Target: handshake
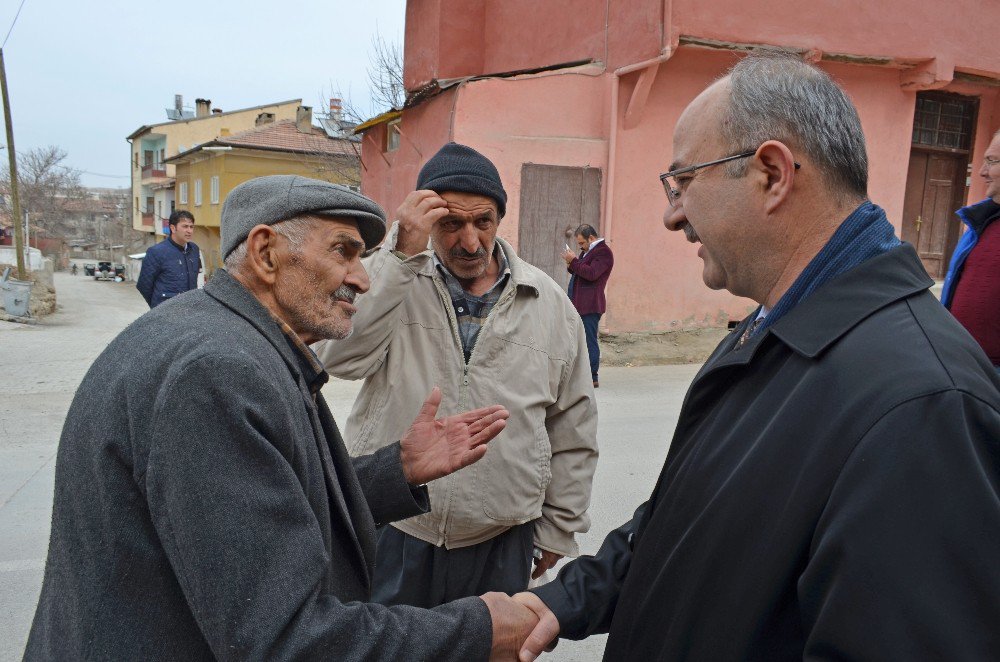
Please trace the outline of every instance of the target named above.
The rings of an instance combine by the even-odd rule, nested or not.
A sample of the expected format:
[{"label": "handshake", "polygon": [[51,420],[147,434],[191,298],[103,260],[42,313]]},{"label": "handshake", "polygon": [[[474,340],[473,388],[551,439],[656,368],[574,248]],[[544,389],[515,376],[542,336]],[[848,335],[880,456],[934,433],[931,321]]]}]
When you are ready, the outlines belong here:
[{"label": "handshake", "polygon": [[538,596],[529,592],[518,593],[512,597],[500,592],[492,592],[481,596],[489,610],[492,621],[492,635],[491,662],[517,660],[521,662],[532,662],[544,651],[550,651],[554,648],[560,627],[556,617]]}]

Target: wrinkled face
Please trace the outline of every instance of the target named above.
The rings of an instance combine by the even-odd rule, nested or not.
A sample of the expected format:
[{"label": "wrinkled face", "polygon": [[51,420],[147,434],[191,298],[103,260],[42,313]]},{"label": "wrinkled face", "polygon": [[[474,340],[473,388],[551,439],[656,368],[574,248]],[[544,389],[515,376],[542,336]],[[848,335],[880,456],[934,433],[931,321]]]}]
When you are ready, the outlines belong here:
[{"label": "wrinkled face", "polygon": [[176,225],[170,225],[171,235],[174,242],[182,247],[192,240],[194,231],[194,222],[189,219],[181,218]]},{"label": "wrinkled face", "polygon": [[274,297],[280,309],[280,315],[308,345],[322,339],[344,339],[352,333],[352,317],[356,311],[353,303],[356,295],[368,291],[369,279],[360,260],[364,247],[356,222],[348,219],[338,220],[318,217],[299,250],[293,249],[286,238],[281,237],[279,248],[281,264],[274,288]]},{"label": "wrinkled face", "polygon": [[985,158],[979,174],[986,180],[987,184],[986,196],[993,199],[995,202],[1000,203],[1000,136],[996,136],[992,141],[985,153]]},{"label": "wrinkled face", "polygon": [[586,251],[589,247],[590,241],[582,235],[578,234],[575,237],[578,246],[581,251]]},{"label": "wrinkled face", "polygon": [[499,220],[497,204],[492,198],[470,193],[444,192],[439,194],[447,203],[448,215],[435,223],[431,232],[432,246],[439,260],[460,280],[473,280],[485,274],[492,257]]},{"label": "wrinkled face", "polygon": [[[747,295],[747,289],[742,283],[748,254],[749,230],[753,225],[748,217],[752,206],[746,177],[727,177],[724,165],[716,165],[679,176],[675,179],[682,196],[673,208],[668,207],[664,215],[664,224],[670,231],[683,231],[689,242],[700,244],[697,254],[703,261],[703,280],[710,289],[726,289],[736,294]],[[669,170],[715,160],[731,154],[720,137],[721,114],[728,96],[725,78],[706,90],[689,105],[676,125],[673,143],[674,160]]]}]

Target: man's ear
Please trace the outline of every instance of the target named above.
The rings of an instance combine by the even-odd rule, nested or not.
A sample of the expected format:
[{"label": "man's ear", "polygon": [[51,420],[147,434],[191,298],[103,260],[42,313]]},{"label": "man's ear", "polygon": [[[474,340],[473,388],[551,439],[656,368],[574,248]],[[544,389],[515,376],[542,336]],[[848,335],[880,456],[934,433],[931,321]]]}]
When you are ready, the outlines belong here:
[{"label": "man's ear", "polygon": [[247,256],[243,267],[252,272],[259,281],[268,285],[274,285],[282,257],[280,253],[281,236],[269,225],[261,224],[252,228],[247,238]]},{"label": "man's ear", "polygon": [[790,149],[783,143],[775,140],[770,140],[765,142],[759,147],[755,156],[754,163],[763,175],[763,179],[765,183],[765,211],[770,214],[777,210],[791,194],[796,168],[793,156]]}]

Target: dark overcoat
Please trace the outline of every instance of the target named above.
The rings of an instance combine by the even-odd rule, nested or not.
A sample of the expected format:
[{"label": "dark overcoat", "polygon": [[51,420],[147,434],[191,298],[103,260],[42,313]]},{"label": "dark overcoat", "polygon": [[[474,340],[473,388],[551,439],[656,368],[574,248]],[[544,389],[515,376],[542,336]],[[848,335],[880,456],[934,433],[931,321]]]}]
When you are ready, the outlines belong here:
[{"label": "dark overcoat", "polygon": [[114,340],[87,373],[70,408],[59,445],[51,537],[42,591],[25,654],[25,660],[202,660],[209,659],[474,660],[489,657],[491,618],[483,601],[473,597],[432,610],[367,604],[374,554],[375,525],[422,512],[428,504],[425,490],[405,485],[397,444],[352,462],[322,395],[312,396],[297,350],[263,306],[235,279],[220,270],[205,289],[187,293],[141,317]]},{"label": "dark overcoat", "polygon": [[741,348],[736,343],[753,315],[721,343],[690,385],[661,475],[650,499],[631,522],[609,535],[597,557],[583,557],[565,567],[554,581],[535,590],[554,611],[567,638],[610,631],[604,659],[657,661],[834,660],[995,660],[1000,647],[1000,379],[977,344],[928,291],[931,282],[912,247],[905,244],[832,279]]}]

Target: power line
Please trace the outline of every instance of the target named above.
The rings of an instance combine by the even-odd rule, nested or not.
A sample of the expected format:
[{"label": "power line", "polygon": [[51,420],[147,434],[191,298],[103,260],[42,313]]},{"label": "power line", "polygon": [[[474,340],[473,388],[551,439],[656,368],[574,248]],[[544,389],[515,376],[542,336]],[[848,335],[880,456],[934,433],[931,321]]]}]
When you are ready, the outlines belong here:
[{"label": "power line", "polygon": [[10,27],[5,37],[2,45],[0,45],[1,50],[5,46],[10,35],[15,25],[21,11],[26,1],[27,0],[21,0],[21,2]]},{"label": "power line", "polygon": [[100,177],[120,179],[130,179],[130,176],[118,175],[112,175],[93,172],[61,165],[56,165],[55,167],[68,171],[76,172],[82,174],[86,174]]},{"label": "power line", "polygon": [[130,179],[130,176],[118,175],[113,175],[98,173],[93,172],[84,170],[78,170],[81,174],[85,174],[99,177],[119,179]]}]

